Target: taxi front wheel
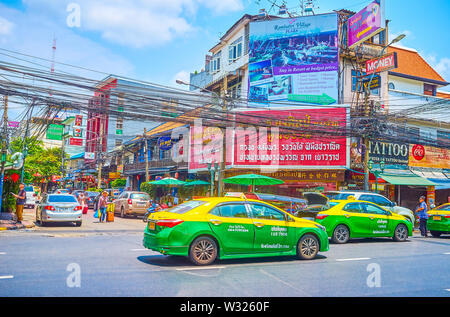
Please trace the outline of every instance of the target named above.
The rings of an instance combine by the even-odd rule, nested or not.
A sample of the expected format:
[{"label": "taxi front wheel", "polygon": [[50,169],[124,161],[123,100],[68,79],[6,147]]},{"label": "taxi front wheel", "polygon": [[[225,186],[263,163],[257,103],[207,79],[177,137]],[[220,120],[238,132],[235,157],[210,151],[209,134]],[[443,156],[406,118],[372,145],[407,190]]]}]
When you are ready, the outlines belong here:
[{"label": "taxi front wheel", "polygon": [[190,260],[196,265],[208,265],[214,262],[217,258],[218,250],[216,242],[212,239],[208,237],[197,237],[193,242],[190,247],[189,256]]},{"label": "taxi front wheel", "polygon": [[314,259],[319,251],[319,247],[320,248],[318,239],[313,235],[311,234],[305,234],[299,241],[297,247],[297,257],[300,259],[305,260],[309,260]]},{"label": "taxi front wheel", "polygon": [[405,224],[400,224],[396,227],[393,238],[395,240],[393,241],[401,242],[406,241],[406,240],[408,237],[408,229]]}]

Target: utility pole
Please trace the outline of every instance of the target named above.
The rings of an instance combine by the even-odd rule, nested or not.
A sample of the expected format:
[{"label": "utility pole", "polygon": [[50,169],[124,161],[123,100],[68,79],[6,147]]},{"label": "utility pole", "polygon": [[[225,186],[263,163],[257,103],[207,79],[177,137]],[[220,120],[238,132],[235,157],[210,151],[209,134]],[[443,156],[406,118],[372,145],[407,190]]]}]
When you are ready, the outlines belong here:
[{"label": "utility pole", "polygon": [[8,107],[8,95],[4,95],[4,106],[3,127],[2,136],[1,165],[0,186],[0,212],[1,214],[3,195],[4,176],[6,160],[7,152],[7,137],[8,137],[7,133],[8,117],[7,113]]},{"label": "utility pole", "polygon": [[148,152],[148,142],[146,134],[147,131],[145,127],[143,136],[144,140],[144,148],[145,164],[146,182],[149,182],[149,169]]},{"label": "utility pole", "polygon": [[101,156],[103,149],[103,122],[101,117],[100,122],[100,134],[99,132],[100,138],[100,148],[97,154],[98,162],[98,189],[101,189],[102,179],[101,180],[102,174],[102,154]]},{"label": "utility pole", "polygon": [[24,174],[25,162],[28,152],[27,140],[29,132],[29,122],[31,121],[33,109],[34,107],[34,99],[31,105],[30,113],[29,117],[27,121],[23,143],[23,158],[24,162],[21,171],[21,183],[23,183]]}]

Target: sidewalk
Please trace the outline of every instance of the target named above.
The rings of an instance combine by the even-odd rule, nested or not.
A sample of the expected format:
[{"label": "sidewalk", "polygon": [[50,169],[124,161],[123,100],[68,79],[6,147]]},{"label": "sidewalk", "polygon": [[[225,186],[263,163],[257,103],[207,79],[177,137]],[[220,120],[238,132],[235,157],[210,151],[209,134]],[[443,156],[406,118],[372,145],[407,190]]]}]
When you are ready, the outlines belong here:
[{"label": "sidewalk", "polygon": [[9,230],[14,230],[21,229],[32,228],[35,226],[34,219],[34,211],[32,210],[24,210],[23,216],[23,220],[21,224],[17,223],[13,219],[15,218],[15,214],[9,213],[1,213],[0,218],[0,231]]}]

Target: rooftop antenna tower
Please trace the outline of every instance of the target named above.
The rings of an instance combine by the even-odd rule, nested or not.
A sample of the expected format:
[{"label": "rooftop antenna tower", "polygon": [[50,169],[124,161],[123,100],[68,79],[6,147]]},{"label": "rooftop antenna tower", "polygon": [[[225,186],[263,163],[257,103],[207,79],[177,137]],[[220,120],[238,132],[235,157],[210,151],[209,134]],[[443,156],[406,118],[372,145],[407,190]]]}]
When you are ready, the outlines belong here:
[{"label": "rooftop antenna tower", "polygon": [[315,7],[315,3],[314,5],[315,0],[300,0],[300,4],[301,14],[302,16],[309,15],[313,15],[315,14],[314,9],[319,9],[319,7]]},{"label": "rooftop antenna tower", "polygon": [[[51,74],[52,78],[55,70],[55,62],[56,44],[56,39],[55,34],[53,38],[52,51],[51,68]],[[50,96],[52,96],[51,85],[50,87],[50,93],[49,91]]]}]

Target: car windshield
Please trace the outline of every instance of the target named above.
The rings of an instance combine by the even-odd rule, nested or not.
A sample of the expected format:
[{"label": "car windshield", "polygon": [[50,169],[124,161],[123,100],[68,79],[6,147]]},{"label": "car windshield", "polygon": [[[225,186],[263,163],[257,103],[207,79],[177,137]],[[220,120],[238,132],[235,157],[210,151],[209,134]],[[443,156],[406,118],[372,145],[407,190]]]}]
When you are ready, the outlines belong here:
[{"label": "car windshield", "polygon": [[150,200],[150,196],[148,194],[142,193],[134,193],[132,194],[131,194],[130,198],[132,199],[149,200]]},{"label": "car windshield", "polygon": [[434,210],[450,211],[450,205],[443,205],[438,207]]},{"label": "car windshield", "polygon": [[50,195],[48,199],[48,202],[53,203],[76,203],[77,201],[75,197],[71,195]]},{"label": "car windshield", "polygon": [[[354,194],[350,193],[334,193],[331,195],[327,194],[327,196],[329,199],[338,200],[345,200],[349,198],[350,196],[354,196]],[[330,197],[331,196],[333,197]]]},{"label": "car windshield", "polygon": [[205,201],[197,200],[192,200],[194,201],[189,201],[172,208],[168,210],[168,211],[172,213],[183,214],[206,203]]}]

